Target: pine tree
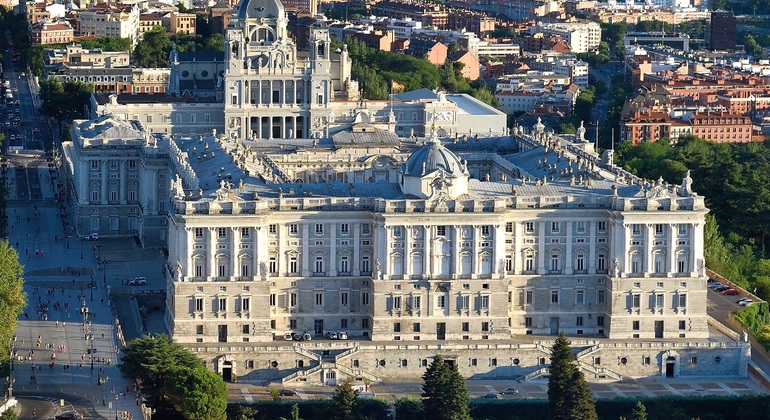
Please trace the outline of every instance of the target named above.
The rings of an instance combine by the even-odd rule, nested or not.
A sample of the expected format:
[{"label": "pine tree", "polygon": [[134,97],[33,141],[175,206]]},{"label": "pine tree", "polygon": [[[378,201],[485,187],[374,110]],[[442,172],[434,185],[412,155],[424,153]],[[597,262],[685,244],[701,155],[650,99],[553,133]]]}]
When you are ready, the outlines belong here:
[{"label": "pine tree", "polygon": [[469,412],[469,398],[464,379],[459,373],[456,367],[449,366],[441,356],[437,355],[422,377],[424,382],[422,395],[425,409],[425,418],[429,420],[471,420]]},{"label": "pine tree", "polygon": [[647,420],[648,418],[645,405],[640,401],[638,401],[632,413],[631,420]]},{"label": "pine tree", "polygon": [[595,410],[595,402],[584,376],[575,363],[569,342],[563,332],[557,339],[552,349],[548,394],[549,404],[549,415],[552,420],[571,420],[575,419],[588,420],[593,420],[597,418]]},{"label": "pine tree", "polygon": [[335,409],[335,419],[340,420],[348,420],[354,418],[353,414],[355,402],[358,393],[352,386],[353,382],[351,378],[347,378],[344,382],[337,386],[332,397]]}]

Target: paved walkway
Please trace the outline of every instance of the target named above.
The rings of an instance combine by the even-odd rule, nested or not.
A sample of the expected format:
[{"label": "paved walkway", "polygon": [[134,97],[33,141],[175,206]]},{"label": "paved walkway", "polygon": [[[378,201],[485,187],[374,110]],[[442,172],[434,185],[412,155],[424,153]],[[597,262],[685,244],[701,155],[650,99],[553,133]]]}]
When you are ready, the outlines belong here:
[{"label": "paved walkway", "polygon": [[[130,381],[121,377],[116,365],[120,359],[115,320],[111,310],[105,288],[105,278],[96,261],[94,242],[81,242],[72,237],[67,240],[57,206],[53,204],[54,192],[48,169],[29,166],[25,171],[31,175],[27,176],[17,169],[9,169],[8,183],[10,188],[8,211],[9,221],[9,242],[16,247],[24,267],[25,291],[28,296],[28,304],[20,318],[14,349],[16,353],[12,375],[14,382],[14,393],[30,395],[58,390],[66,400],[67,395],[84,397],[93,402],[96,414],[104,418],[115,418],[116,408],[119,413],[129,413],[135,419],[143,418]],[[42,200],[28,201],[16,201],[18,184],[40,192]],[[89,315],[84,317],[81,307],[88,308]],[[94,350],[93,355],[88,353],[92,346]],[[99,384],[100,378],[106,378],[103,383]]]}]

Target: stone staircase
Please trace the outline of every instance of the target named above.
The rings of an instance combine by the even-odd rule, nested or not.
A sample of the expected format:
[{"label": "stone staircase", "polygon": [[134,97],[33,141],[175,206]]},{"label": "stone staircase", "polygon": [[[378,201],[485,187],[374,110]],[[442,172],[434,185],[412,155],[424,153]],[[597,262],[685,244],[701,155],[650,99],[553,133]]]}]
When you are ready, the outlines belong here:
[{"label": "stone staircase", "polygon": [[295,352],[315,362],[313,365],[303,370],[299,370],[283,377],[280,381],[283,385],[299,381],[307,383],[313,383],[317,381],[308,381],[309,378],[325,370],[334,370],[340,374],[355,378],[362,378],[375,383],[382,381],[379,377],[366,371],[359,369],[354,369],[344,365],[345,359],[359,351],[359,344],[355,343],[352,347],[332,357],[327,356],[323,356],[317,353],[306,349],[299,345],[294,345],[293,348]]},{"label": "stone staircase", "polygon": [[520,383],[540,378],[540,377],[551,374],[550,373],[550,369],[545,367],[536,370],[525,375],[516,380]]},{"label": "stone staircase", "polygon": [[586,373],[591,374],[596,379],[600,379],[604,378],[609,379],[613,379],[618,381],[622,381],[624,379],[623,376],[609,369],[586,363],[578,360],[577,363],[578,367]]}]

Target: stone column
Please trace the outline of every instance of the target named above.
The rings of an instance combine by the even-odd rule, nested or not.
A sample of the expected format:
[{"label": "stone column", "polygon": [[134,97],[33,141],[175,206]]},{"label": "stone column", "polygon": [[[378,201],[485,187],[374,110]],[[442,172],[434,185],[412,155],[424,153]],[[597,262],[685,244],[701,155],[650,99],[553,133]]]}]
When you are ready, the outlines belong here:
[{"label": "stone column", "polygon": [[[691,232],[692,242],[690,249],[690,265],[688,268],[688,272],[695,273],[699,272],[700,268],[698,265],[699,263],[699,259],[702,259],[704,254],[702,237],[703,239],[703,224],[693,223],[691,227],[692,233]],[[700,273],[696,274],[700,276]],[[705,261],[703,263],[705,266]]]},{"label": "stone column", "polygon": [[101,169],[101,184],[100,182],[101,191],[100,204],[104,205],[108,204],[108,186],[109,182],[108,171],[107,165],[108,167],[109,159],[104,158],[100,161]]},{"label": "stone column", "polygon": [[390,260],[393,253],[392,244],[392,226],[383,226],[384,240],[384,250],[383,258],[380,260],[382,272],[384,276],[383,278],[386,279],[389,277],[384,277],[393,273],[392,263],[394,262]]},{"label": "stone column", "polygon": [[207,260],[209,268],[207,275],[210,281],[216,278],[218,274],[216,264],[216,252],[218,233],[216,227],[209,227],[209,234],[207,239],[208,255],[208,260]]},{"label": "stone column", "polygon": [[[596,251],[596,222],[591,221],[593,222],[589,222],[589,244],[588,267],[588,271],[591,275],[596,273],[596,262],[597,258]],[[605,260],[605,264],[607,263]]]},{"label": "stone column", "polygon": [[232,240],[231,263],[230,279],[233,280],[236,278],[241,276],[239,260],[240,246],[241,242],[240,233],[240,229],[237,227],[231,227]]},{"label": "stone column", "polygon": [[[286,243],[288,239],[288,235],[287,233],[288,227],[283,224],[278,224],[278,233],[277,242],[278,248],[277,262],[278,268],[277,272],[280,277],[288,274],[288,264],[286,252]],[[268,265],[269,255],[265,254],[265,260],[260,259],[257,263],[263,262]],[[259,244],[264,242],[258,241],[255,247],[255,250],[259,249]],[[254,229],[258,233],[261,229],[258,227]]]},{"label": "stone column", "polygon": [[505,251],[505,232],[503,226],[497,223],[494,227],[493,249],[492,266],[492,278],[500,278],[504,277],[505,271],[504,267]]},{"label": "stone column", "polygon": [[423,278],[429,278],[432,273],[432,255],[431,250],[432,236],[431,225],[426,225],[423,227],[424,231],[424,259],[423,261],[424,265]]},{"label": "stone column", "polygon": [[303,221],[302,226],[302,236],[301,240],[302,244],[301,275],[305,277],[310,276],[309,255],[309,243],[310,239],[309,234],[309,223]]},{"label": "stone column", "polygon": [[120,186],[119,199],[121,204],[123,205],[127,204],[126,185],[127,187],[127,173],[126,175],[127,170],[126,168],[127,164],[127,160],[120,160]]},{"label": "stone column", "polygon": [[652,253],[654,237],[655,224],[646,224],[645,238],[644,245],[644,258],[642,262],[644,265],[644,276],[649,277],[653,272]]},{"label": "stone column", "polygon": [[330,245],[329,266],[328,275],[333,277],[337,275],[336,256],[337,258],[337,242],[336,244],[337,224],[335,223],[330,223]]},{"label": "stone column", "polygon": [[523,227],[522,222],[514,222],[514,244],[513,267],[515,275],[520,275],[522,272],[522,252],[523,254],[522,245],[522,233]]},{"label": "stone column", "polygon": [[573,221],[566,221],[566,239],[565,254],[564,274],[573,274],[573,236]]},{"label": "stone column", "polygon": [[352,268],[352,276],[360,276],[360,261],[361,257],[360,250],[360,223],[356,222],[353,225],[353,245]]},{"label": "stone column", "polygon": [[541,275],[546,274],[547,268],[545,263],[546,259],[546,247],[545,238],[546,222],[541,221],[537,222],[539,231],[538,236],[538,262],[537,273]]},{"label": "stone column", "polygon": [[472,278],[477,278],[480,272],[479,261],[479,251],[480,229],[480,225],[473,225],[472,238]]},{"label": "stone column", "polygon": [[184,232],[186,236],[186,254],[187,256],[186,261],[182,268],[182,272],[178,274],[180,276],[179,280],[184,281],[191,277],[195,277],[195,261],[193,257],[194,242],[194,238],[195,234],[193,228],[185,228]]},{"label": "stone column", "polygon": [[461,242],[460,242],[463,226],[457,225],[453,225],[452,228],[453,230],[452,235],[452,273],[453,277],[460,274],[462,269],[461,264],[460,254],[461,246]]},{"label": "stone column", "polygon": [[403,226],[404,232],[404,279],[410,279],[412,274],[411,265],[411,251],[412,233],[411,231],[412,227],[408,225]]},{"label": "stone column", "polygon": [[668,277],[671,277],[676,271],[676,260],[677,240],[677,236],[676,232],[677,224],[670,223],[672,224],[668,224],[668,230],[667,235],[668,247],[667,262],[666,272]]}]

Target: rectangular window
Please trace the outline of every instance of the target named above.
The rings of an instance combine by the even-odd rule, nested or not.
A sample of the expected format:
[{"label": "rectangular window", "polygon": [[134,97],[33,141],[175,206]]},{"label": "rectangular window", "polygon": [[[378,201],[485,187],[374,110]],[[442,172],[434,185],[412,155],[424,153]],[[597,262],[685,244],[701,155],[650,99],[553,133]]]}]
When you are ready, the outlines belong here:
[{"label": "rectangular window", "polygon": [[577,290],[576,293],[576,304],[581,305],[585,303],[585,291],[583,290]]},{"label": "rectangular window", "polygon": [[513,223],[511,222],[506,222],[505,227],[505,232],[508,233],[512,233],[513,231]]},{"label": "rectangular window", "polygon": [[221,312],[226,312],[227,310],[227,299],[225,298],[219,298],[219,309],[217,309]]},{"label": "rectangular window", "polygon": [[394,329],[393,329],[395,333],[400,333],[401,331],[401,323],[399,322],[397,322],[393,324]]},{"label": "rectangular window", "polygon": [[489,309],[489,305],[490,297],[485,295],[486,296],[481,296],[481,303],[480,301],[481,306],[480,309],[483,310],[487,310]]},{"label": "rectangular window", "polygon": [[413,323],[413,332],[419,332],[421,331],[421,327],[420,323]]},{"label": "rectangular window", "polygon": [[679,323],[679,329],[682,330],[686,330],[686,321],[684,320],[680,320]]},{"label": "rectangular window", "polygon": [[345,235],[349,234],[349,224],[347,223],[344,223],[340,224],[340,230],[341,234]]},{"label": "rectangular window", "polygon": [[220,239],[224,239],[227,238],[227,229],[225,228],[218,228],[218,236]]},{"label": "rectangular window", "polygon": [[635,294],[633,295],[632,296],[632,308],[640,308],[641,302],[641,298],[640,294]]},{"label": "rectangular window", "polygon": [[632,235],[641,235],[641,225],[639,224],[632,224]]},{"label": "rectangular window", "polygon": [[241,307],[242,311],[250,311],[250,298],[246,297],[245,297],[241,299]]},{"label": "rectangular window", "polygon": [[446,296],[441,295],[443,296],[437,296],[437,307],[440,308],[445,308],[446,306]]},{"label": "rectangular window", "polygon": [[363,235],[370,235],[371,231],[371,227],[370,224],[366,223],[368,224],[362,224],[361,227],[361,231]]},{"label": "rectangular window", "polygon": [[436,228],[436,232],[437,236],[442,237],[446,236],[446,226],[437,226]]},{"label": "rectangular window", "polygon": [[688,232],[687,228],[689,227],[685,224],[679,224],[678,227],[678,234],[681,236],[686,236]]},{"label": "rectangular window", "polygon": [[469,322],[462,322],[462,332],[469,332]]},{"label": "rectangular window", "polygon": [[460,302],[459,309],[461,309],[465,310],[469,309],[470,296],[466,295],[462,295],[464,296],[460,296]]},{"label": "rectangular window", "polygon": [[204,326],[202,325],[197,325],[196,328],[196,334],[200,335],[203,334],[204,330]]},{"label": "rectangular window", "polygon": [[248,324],[244,324],[243,326],[242,324],[242,333],[247,335],[248,334],[249,334],[250,329]]},{"label": "rectangular window", "polygon": [[534,222],[525,222],[525,232],[528,233],[534,233]]},{"label": "rectangular window", "polygon": [[481,227],[481,232],[482,236],[490,236],[490,232],[491,232],[490,226],[486,225],[482,226]]},{"label": "rectangular window", "polygon": [[632,321],[632,329],[635,331],[639,331],[640,329],[640,321],[636,320],[634,321]]},{"label": "rectangular window", "polygon": [[481,331],[484,332],[488,332],[489,330],[489,322],[482,322],[481,325]]},{"label": "rectangular window", "polygon": [[526,291],[525,296],[525,302],[528,306],[529,305],[533,304],[533,296],[534,292],[532,291]]},{"label": "rectangular window", "polygon": [[586,230],[584,221],[578,221],[580,222],[576,222],[576,232],[579,233],[584,233]]},{"label": "rectangular window", "polygon": [[606,232],[607,228],[606,222],[604,221],[599,221],[601,222],[597,222],[597,228],[598,232],[602,232],[600,233]]},{"label": "rectangular window", "polygon": [[289,298],[290,296],[290,307],[296,307],[297,305],[298,298],[297,293],[290,293]]},{"label": "rectangular window", "polygon": [[297,235],[298,233],[298,225],[296,224],[290,224],[289,227],[289,233],[292,235]]},{"label": "rectangular window", "polygon": [[196,298],[195,301],[195,310],[198,312],[200,312],[204,311],[204,299],[202,298]]},{"label": "rectangular window", "polygon": [[318,306],[323,306],[323,299],[324,293],[322,292],[315,292],[315,305]]},{"label": "rectangular window", "polygon": [[246,239],[249,238],[250,234],[250,229],[248,228],[241,228],[241,237],[242,239]]},{"label": "rectangular window", "polygon": [[655,229],[655,234],[658,235],[662,235],[664,232],[664,225],[662,224],[656,224],[654,225]]},{"label": "rectangular window", "polygon": [[597,293],[597,304],[604,304],[605,302],[605,290],[598,290]]},{"label": "rectangular window", "polygon": [[319,235],[323,234],[324,228],[323,230],[324,225],[322,224],[315,224],[315,232],[318,236]]},{"label": "rectangular window", "polygon": [[662,308],[664,305],[664,295],[662,294],[656,294],[655,297],[655,306],[658,308]]},{"label": "rectangular window", "polygon": [[558,304],[559,302],[559,291],[557,290],[552,290],[551,293],[551,303],[554,304]]},{"label": "rectangular window", "polygon": [[678,306],[681,307],[686,307],[687,305],[687,295],[685,294],[679,294],[678,297]]},{"label": "rectangular window", "polygon": [[583,325],[584,320],[583,316],[577,316],[576,319],[576,326],[578,327],[582,327]]},{"label": "rectangular window", "polygon": [[401,296],[394,296],[393,299],[393,310],[401,310],[401,306],[402,298]]},{"label": "rectangular window", "polygon": [[531,327],[532,325],[532,317],[525,317],[525,326],[527,327]]},{"label": "rectangular window", "polygon": [[369,305],[370,303],[370,294],[367,292],[362,292],[361,295],[361,304],[364,305]]},{"label": "rectangular window", "polygon": [[604,316],[597,316],[597,326],[604,326]]},{"label": "rectangular window", "polygon": [[276,295],[275,293],[271,293],[269,296],[269,306],[276,306]]},{"label": "rectangular window", "polygon": [[552,222],[551,225],[551,232],[554,233],[558,233],[560,228],[560,223],[558,222]]},{"label": "rectangular window", "polygon": [[324,260],[322,256],[316,256],[315,259],[315,273],[323,273],[324,271]]},{"label": "rectangular window", "polygon": [[403,230],[401,226],[394,226],[392,229],[393,234],[392,232],[394,238],[398,238],[402,237],[403,233]]}]

